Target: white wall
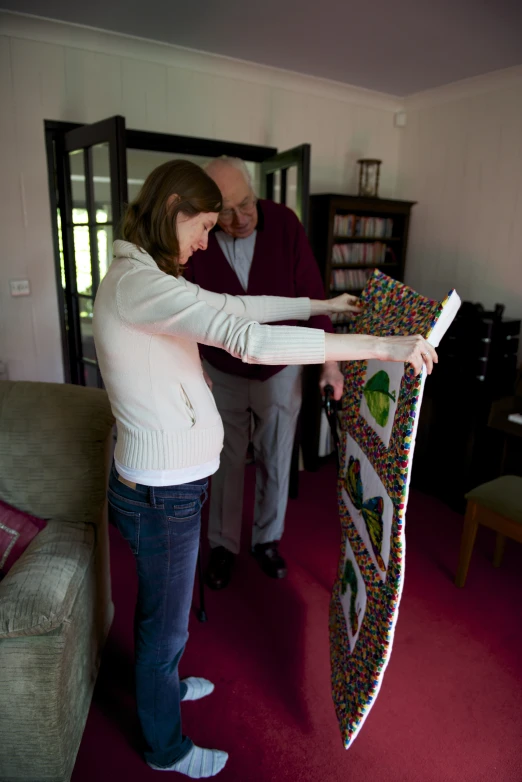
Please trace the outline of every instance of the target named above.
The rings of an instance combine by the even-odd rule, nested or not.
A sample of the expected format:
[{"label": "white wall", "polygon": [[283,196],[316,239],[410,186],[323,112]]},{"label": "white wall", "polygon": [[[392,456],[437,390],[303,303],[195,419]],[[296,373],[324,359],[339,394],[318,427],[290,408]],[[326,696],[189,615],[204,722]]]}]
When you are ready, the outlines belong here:
[{"label": "white wall", "polygon": [[419,201],[413,211],[406,276],[410,285],[426,295],[441,297],[454,286],[462,297],[491,307],[497,302],[506,304],[506,315],[522,318],[522,68],[518,67],[420,94],[406,100],[407,124],[402,131],[397,195]]},{"label": "white wall", "polygon": [[[398,162],[400,131],[393,127],[393,115],[400,105],[395,98],[329,82],[146,41],[0,12],[0,152],[2,159],[0,195],[0,361],[6,361],[11,379],[61,381],[63,377],[43,125],[45,119],[91,123],[115,114],[123,115],[129,128],[195,136],[286,148],[305,142],[312,144],[312,192],[330,191],[352,193],[356,191],[356,159],[363,155],[383,158],[381,196],[394,197]],[[10,298],[8,280],[29,277],[33,293],[27,298]]]}]

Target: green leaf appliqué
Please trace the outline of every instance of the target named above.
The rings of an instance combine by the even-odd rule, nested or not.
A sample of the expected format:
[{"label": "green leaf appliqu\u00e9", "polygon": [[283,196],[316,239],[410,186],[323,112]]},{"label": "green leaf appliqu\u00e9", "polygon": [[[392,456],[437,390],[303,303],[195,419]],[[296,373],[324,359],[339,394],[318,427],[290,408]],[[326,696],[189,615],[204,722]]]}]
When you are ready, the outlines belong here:
[{"label": "green leaf appliqu\u00e9", "polygon": [[396,401],[395,391],[390,393],[389,388],[390,382],[388,374],[384,370],[380,370],[368,380],[363,390],[370,412],[378,424],[383,427],[387,425],[390,409],[390,400]]}]

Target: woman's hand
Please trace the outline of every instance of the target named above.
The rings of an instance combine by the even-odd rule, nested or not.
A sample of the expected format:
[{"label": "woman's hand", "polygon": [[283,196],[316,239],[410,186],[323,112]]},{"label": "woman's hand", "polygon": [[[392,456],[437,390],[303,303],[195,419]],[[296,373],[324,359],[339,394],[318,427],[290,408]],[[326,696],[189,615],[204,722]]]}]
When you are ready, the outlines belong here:
[{"label": "woman's hand", "polygon": [[434,348],[420,334],[415,336],[393,337],[386,337],[380,338],[383,353],[382,360],[410,363],[414,368],[416,376],[421,373],[424,364],[426,365],[427,373],[430,375],[433,369],[433,364],[438,362],[438,357]]},{"label": "woman's hand", "polygon": [[326,361],[342,361],[375,359],[384,361],[411,363],[417,376],[425,365],[429,375],[433,368],[433,364],[438,362],[437,352],[421,335],[386,337],[376,337],[368,335],[336,334],[325,333],[325,355]]},{"label": "woman's hand", "polygon": [[324,302],[328,305],[328,314],[335,314],[358,313],[362,311],[363,304],[359,298],[353,295],[345,293]]},{"label": "woman's hand", "polygon": [[346,293],[340,295],[331,299],[321,300],[311,300],[311,315],[356,314],[362,311],[363,306],[361,300],[357,297]]}]

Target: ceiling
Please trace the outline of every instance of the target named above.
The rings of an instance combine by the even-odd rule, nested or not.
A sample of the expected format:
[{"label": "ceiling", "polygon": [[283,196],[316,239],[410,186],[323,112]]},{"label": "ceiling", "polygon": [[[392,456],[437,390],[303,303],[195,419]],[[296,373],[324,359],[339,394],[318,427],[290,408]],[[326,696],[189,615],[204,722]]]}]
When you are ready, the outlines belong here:
[{"label": "ceiling", "polygon": [[146,0],[0,0],[3,8],[149,39],[329,79],[402,97],[417,92],[522,63],[522,0],[374,0],[366,3],[349,0],[267,0],[257,3],[240,0]]}]

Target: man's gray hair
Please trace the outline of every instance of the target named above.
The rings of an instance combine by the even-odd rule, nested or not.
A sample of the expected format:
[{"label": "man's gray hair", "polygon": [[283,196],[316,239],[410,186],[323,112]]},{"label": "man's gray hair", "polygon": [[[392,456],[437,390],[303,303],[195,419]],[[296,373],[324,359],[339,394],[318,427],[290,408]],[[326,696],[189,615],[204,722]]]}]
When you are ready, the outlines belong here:
[{"label": "man's gray hair", "polygon": [[248,185],[253,188],[251,175],[245,163],[242,159],[235,157],[230,157],[224,155],[209,162],[203,169],[208,173],[215,167],[217,167],[221,164],[230,166],[240,171],[243,175]]}]

